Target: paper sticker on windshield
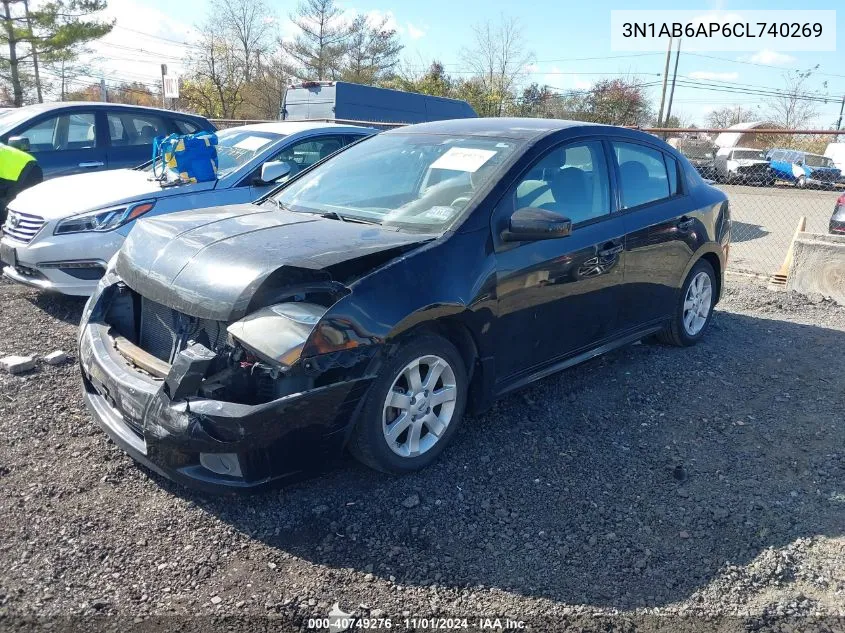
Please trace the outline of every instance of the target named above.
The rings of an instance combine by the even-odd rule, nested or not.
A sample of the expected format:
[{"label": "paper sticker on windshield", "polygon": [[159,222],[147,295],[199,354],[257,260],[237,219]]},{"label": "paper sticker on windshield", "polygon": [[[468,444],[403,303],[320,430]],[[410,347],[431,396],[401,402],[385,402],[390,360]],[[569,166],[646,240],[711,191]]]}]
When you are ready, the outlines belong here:
[{"label": "paper sticker on windshield", "polygon": [[427,218],[444,221],[450,219],[454,215],[455,211],[451,206],[434,206],[421,215]]},{"label": "paper sticker on windshield", "polygon": [[497,151],[473,148],[452,147],[437,159],[430,167],[433,168],[469,172],[475,172],[486,162],[497,153]]},{"label": "paper sticker on windshield", "polygon": [[250,136],[238,142],[233,146],[236,148],[254,152],[257,151],[270,142],[268,139],[256,136]]}]

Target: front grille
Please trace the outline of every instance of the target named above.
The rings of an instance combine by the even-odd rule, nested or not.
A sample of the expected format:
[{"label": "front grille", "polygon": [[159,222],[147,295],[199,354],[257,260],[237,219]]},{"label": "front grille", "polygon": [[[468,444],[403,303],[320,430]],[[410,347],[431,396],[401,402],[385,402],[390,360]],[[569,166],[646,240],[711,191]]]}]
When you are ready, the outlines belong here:
[{"label": "front grille", "polygon": [[769,168],[767,164],[755,164],[757,165],[742,166],[738,167],[738,172],[743,173],[750,173],[754,174],[765,173],[769,171]]},{"label": "front grille", "polygon": [[224,345],[227,338],[226,323],[193,317],[143,297],[141,297],[141,313],[139,337],[139,346],[159,359],[172,363],[177,353],[193,343],[201,343],[213,351]]},{"label": "front grille", "polygon": [[2,229],[2,233],[16,240],[26,243],[30,242],[45,224],[44,218],[36,215],[23,213],[9,209],[8,215]]}]

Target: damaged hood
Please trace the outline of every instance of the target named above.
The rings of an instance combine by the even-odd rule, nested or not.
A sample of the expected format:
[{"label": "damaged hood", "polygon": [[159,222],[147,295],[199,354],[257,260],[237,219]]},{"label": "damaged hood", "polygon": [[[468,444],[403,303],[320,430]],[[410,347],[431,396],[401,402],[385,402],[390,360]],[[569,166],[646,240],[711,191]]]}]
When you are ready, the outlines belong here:
[{"label": "damaged hood", "polygon": [[432,236],[389,231],[376,226],[328,219],[315,215],[291,212],[250,204],[225,206],[153,217],[140,220],[130,233],[118,255],[115,271],[127,285],[144,297],[196,317],[228,322],[244,317],[251,298],[269,276],[283,267],[316,272],[331,266],[370,255],[430,240]]}]

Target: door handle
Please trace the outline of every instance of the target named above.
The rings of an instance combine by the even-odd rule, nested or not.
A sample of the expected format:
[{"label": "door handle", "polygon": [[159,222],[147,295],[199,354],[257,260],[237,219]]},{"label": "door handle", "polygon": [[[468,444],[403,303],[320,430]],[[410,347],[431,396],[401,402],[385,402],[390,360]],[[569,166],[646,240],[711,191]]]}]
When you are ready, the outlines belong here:
[{"label": "door handle", "polygon": [[598,255],[604,258],[612,257],[622,252],[624,248],[622,244],[617,244],[609,243],[604,245],[603,249],[598,251]]},{"label": "door handle", "polygon": [[93,168],[102,167],[106,164],[101,161],[93,161],[89,162],[82,162],[77,165],[81,168]]},{"label": "door handle", "polygon": [[695,222],[695,218],[690,218],[683,216],[676,224],[677,228],[683,231],[687,231],[693,228]]}]

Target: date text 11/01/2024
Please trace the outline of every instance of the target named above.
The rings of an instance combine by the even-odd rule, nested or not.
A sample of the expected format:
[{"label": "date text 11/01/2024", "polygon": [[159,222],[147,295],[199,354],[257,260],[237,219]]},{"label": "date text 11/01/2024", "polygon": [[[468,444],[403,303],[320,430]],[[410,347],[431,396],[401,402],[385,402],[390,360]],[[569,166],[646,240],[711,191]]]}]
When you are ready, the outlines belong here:
[{"label": "date text 11/01/2024", "polygon": [[352,630],[372,630],[377,631],[394,629],[419,631],[428,630],[526,630],[526,623],[522,620],[496,617],[460,618],[414,617],[405,617],[400,619],[367,617],[350,616],[340,617],[309,618],[307,622],[307,628],[315,630],[326,630],[331,633]]}]

